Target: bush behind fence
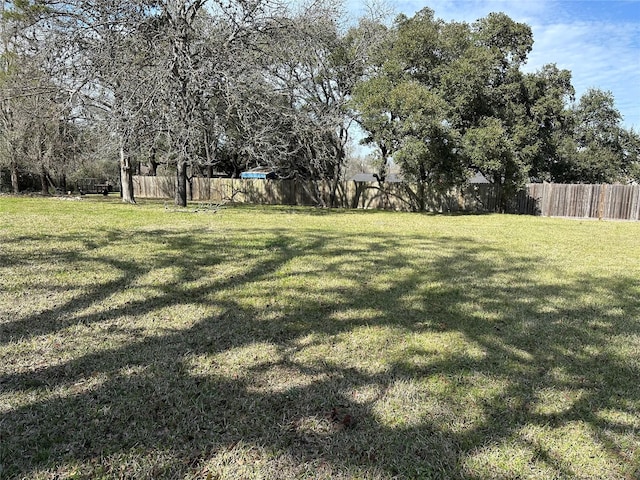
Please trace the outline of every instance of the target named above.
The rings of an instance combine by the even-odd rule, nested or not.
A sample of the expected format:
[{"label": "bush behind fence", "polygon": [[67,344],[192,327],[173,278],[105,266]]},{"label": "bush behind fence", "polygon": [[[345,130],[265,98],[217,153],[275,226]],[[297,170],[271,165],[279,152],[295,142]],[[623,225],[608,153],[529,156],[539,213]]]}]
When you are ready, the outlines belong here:
[{"label": "bush behind fence", "polygon": [[[443,193],[432,190],[425,191],[423,195],[424,210],[436,212],[495,212],[505,205],[508,212],[515,213],[567,217],[631,220],[640,220],[640,185],[545,184],[529,184],[513,198],[503,201],[500,187],[488,184],[473,184]],[[303,182],[291,180],[252,180],[221,178],[192,178],[187,187],[190,201],[203,201],[215,203],[240,203],[278,205],[324,205],[343,208],[384,209],[406,211],[416,210],[419,203],[415,187],[402,183],[371,183],[347,181],[335,182]],[[137,198],[169,199],[175,197],[175,181],[174,177],[154,176],[134,176],[134,193]]]}]

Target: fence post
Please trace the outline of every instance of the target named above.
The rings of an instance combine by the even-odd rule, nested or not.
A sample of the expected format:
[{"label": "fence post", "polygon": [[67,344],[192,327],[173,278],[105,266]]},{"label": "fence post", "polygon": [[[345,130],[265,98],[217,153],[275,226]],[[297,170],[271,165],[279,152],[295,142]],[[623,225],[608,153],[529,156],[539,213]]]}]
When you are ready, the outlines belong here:
[{"label": "fence post", "polygon": [[603,220],[604,212],[604,208],[606,189],[606,184],[601,184],[600,188],[600,192],[598,210],[598,218],[599,220]]},{"label": "fence post", "polygon": [[553,188],[551,183],[545,183],[543,184],[541,216],[551,216],[551,197]]}]

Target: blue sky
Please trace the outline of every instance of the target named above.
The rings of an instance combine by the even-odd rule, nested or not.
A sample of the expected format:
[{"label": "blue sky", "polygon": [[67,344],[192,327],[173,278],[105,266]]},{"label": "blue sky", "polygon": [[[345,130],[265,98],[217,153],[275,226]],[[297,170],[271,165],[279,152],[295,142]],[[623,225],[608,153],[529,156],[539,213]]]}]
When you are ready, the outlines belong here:
[{"label": "blue sky", "polygon": [[[397,13],[403,13],[409,16],[426,6],[434,10],[437,17],[449,21],[453,20],[471,22],[492,12],[504,12],[516,21],[527,23],[533,29],[534,45],[524,70],[534,71],[551,62],[571,71],[577,99],[589,88],[599,88],[613,93],[617,107],[623,116],[623,126],[640,131],[640,0],[435,0],[427,1],[405,0],[387,0],[390,7]],[[362,2],[351,0],[347,3],[357,11]]]}]

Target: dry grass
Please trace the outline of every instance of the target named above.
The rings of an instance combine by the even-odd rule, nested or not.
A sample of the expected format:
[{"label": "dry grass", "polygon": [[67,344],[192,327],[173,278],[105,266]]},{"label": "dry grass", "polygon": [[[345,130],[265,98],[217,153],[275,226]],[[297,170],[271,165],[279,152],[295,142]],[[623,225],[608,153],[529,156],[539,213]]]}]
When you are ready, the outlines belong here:
[{"label": "dry grass", "polygon": [[510,216],[432,216],[378,212],[343,212],[290,208],[231,208],[178,212],[153,203],[132,207],[100,199],[77,202],[1,197],[0,206],[0,478],[253,478],[295,478],[636,479],[640,468],[640,224],[558,220]]}]

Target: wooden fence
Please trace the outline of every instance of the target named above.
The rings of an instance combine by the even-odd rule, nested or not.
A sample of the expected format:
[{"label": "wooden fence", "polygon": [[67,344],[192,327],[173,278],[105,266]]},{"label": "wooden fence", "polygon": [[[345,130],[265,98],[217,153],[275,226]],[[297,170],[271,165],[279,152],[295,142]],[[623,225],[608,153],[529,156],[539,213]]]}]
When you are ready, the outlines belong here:
[{"label": "wooden fence", "polygon": [[[417,194],[411,186],[403,183],[386,183],[382,186],[376,182],[363,182],[343,181],[335,183],[304,182],[289,180],[263,180],[216,178],[192,178],[188,185],[188,198],[192,201],[202,201],[216,203],[240,203],[286,205],[304,205],[313,206],[322,205],[345,208],[380,209],[407,211],[416,210],[419,202]],[[425,210],[441,212],[464,211],[495,211],[500,197],[498,189],[491,185],[475,185],[462,190],[452,190],[444,194],[430,191],[425,192],[424,197]],[[173,198],[175,194],[175,179],[171,177],[134,176],[134,197],[139,198]]]},{"label": "wooden fence", "polygon": [[[542,184],[528,184],[515,198],[502,201],[500,188],[489,184],[474,184],[444,193],[425,191],[423,197],[425,210],[437,212],[495,212],[506,204],[508,212],[549,216],[609,219],[640,220],[640,185],[611,185],[555,184],[546,183]],[[188,196],[191,201],[203,201],[215,203],[242,203],[284,205],[330,205],[335,207],[373,209],[416,210],[419,204],[419,196],[413,186],[402,183],[389,183],[385,184],[345,181],[334,183],[306,183],[289,180],[252,180],[217,178],[192,178],[188,185]],[[169,177],[134,176],[134,195],[138,198],[173,198],[175,194],[175,178]]]},{"label": "wooden fence", "polygon": [[530,184],[526,187],[527,195],[536,205],[537,213],[546,216],[630,220],[640,220],[640,185],[619,185],[599,184],[595,185],[583,184]]}]

